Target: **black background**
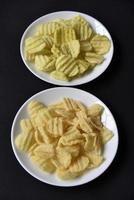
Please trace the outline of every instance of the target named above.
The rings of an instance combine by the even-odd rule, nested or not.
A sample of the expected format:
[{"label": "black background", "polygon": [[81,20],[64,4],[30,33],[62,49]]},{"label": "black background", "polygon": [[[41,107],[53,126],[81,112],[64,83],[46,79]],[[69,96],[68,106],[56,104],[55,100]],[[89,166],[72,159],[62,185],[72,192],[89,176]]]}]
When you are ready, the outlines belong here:
[{"label": "black background", "polygon": [[[0,90],[0,200],[16,199],[30,199],[34,200],[36,199],[73,200],[87,199],[94,200],[98,199],[109,200],[117,199],[128,200],[134,199],[134,134],[133,130],[134,122],[134,98],[133,94],[134,74],[134,5],[133,1],[125,1],[89,0],[58,0],[14,1],[5,1],[0,1]],[[100,20],[109,30],[113,38],[115,49],[113,60],[106,72],[98,78],[90,83],[85,84],[78,87],[94,94],[102,100],[111,110],[114,115],[118,125],[120,141],[117,155],[113,163],[105,173],[95,180],[82,186],[71,188],[60,188],[41,183],[28,174],[18,163],[12,151],[10,140],[10,133],[12,122],[17,111],[22,104],[30,97],[34,94],[40,91],[54,86],[38,79],[29,72],[22,61],[19,50],[20,41],[22,34],[28,25],[37,18],[48,13],[61,10],[72,10],[86,13]]]}]

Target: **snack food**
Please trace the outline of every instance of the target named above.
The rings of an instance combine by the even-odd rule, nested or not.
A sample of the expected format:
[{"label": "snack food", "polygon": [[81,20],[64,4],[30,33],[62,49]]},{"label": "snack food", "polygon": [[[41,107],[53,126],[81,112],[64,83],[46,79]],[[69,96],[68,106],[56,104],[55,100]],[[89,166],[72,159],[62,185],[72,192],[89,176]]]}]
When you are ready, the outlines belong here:
[{"label": "snack food", "polygon": [[76,100],[69,98],[65,97],[63,100],[47,106],[40,102],[36,101],[32,101],[28,104],[27,109],[29,117],[28,119],[22,119],[20,122],[21,131],[17,136],[15,140],[16,147],[28,155],[29,159],[43,170],[50,173],[55,173],[59,178],[64,179],[72,179],[83,174],[87,170],[98,167],[105,159],[103,156],[103,148],[106,142],[107,142],[112,138],[113,134],[107,127],[105,127],[101,121],[101,116],[103,112],[104,108],[99,104],[94,104],[88,107]]},{"label": "snack food", "polygon": [[25,60],[28,62],[33,63],[36,70],[41,72],[48,73],[52,78],[57,79],[63,81],[69,81],[82,75],[87,72],[91,72],[97,64],[101,64],[104,60],[104,56],[109,50],[111,45],[110,41],[106,36],[102,35],[96,33],[91,26],[82,16],[78,15],[66,20],[62,19],[56,19],[43,24],[38,25],[35,30],[33,34],[29,37],[25,39],[24,52]]}]

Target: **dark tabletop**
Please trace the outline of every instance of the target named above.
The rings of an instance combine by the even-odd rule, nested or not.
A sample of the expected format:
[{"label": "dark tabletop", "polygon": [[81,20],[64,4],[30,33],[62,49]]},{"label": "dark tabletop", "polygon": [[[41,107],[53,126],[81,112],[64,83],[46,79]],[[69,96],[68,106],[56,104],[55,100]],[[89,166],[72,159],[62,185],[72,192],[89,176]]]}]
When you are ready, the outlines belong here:
[{"label": "dark tabletop", "polygon": [[[129,200],[134,199],[134,125],[134,97],[133,93],[134,75],[134,5],[133,1],[109,0],[61,0],[41,0],[25,1],[14,0],[10,1],[4,0],[0,2],[0,60],[0,200],[24,200],[28,199],[35,200],[48,200],[52,199],[57,200],[79,200],[84,199],[97,200],[115,200],[113,199]],[[107,27],[113,38],[115,48],[113,60],[105,73],[92,82],[76,87],[92,93],[102,100],[111,110],[116,120],[118,126],[120,142],[117,155],[112,164],[106,172],[98,178],[90,183],[78,187],[70,188],[63,188],[51,186],[38,181],[31,176],[20,166],[15,157],[12,150],[10,140],[10,133],[12,122],[17,111],[20,107],[29,97],[42,90],[49,88],[55,87],[54,85],[41,81],[30,72],[25,66],[21,58],[19,49],[20,41],[22,34],[28,25],[40,16],[59,10],[71,10],[86,13],[98,19]]]}]

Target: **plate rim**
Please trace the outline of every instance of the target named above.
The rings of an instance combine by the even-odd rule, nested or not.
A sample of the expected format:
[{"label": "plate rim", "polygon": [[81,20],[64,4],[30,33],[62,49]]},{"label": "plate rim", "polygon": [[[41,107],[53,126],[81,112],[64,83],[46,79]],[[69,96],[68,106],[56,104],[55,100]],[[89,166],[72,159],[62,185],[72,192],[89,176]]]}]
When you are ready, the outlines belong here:
[{"label": "plate rim", "polygon": [[[94,17],[86,13],[81,12],[77,11],[67,10],[61,10],[63,11],[59,11],[48,13],[45,15],[43,15],[39,17],[30,23],[24,31],[21,37],[20,44],[20,52],[21,58],[24,64],[31,73],[36,77],[45,82],[52,84],[56,86],[66,86],[64,87],[69,86],[67,87],[81,85],[87,83],[88,83],[94,80],[103,74],[109,66],[113,58],[114,52],[114,45],[112,37],[110,33],[105,25],[103,25],[103,23]],[[52,15],[58,13],[62,13],[66,12],[75,13],[80,15],[82,15],[80,14],[85,15],[93,19],[94,20],[98,21],[101,25],[101,26],[105,28],[105,29],[108,33],[109,34],[112,46],[111,58],[107,65],[108,66],[103,69],[102,70],[100,74],[96,75],[89,80],[85,80],[85,82],[83,79],[83,82],[79,81],[78,83],[64,82],[60,81],[62,82],[60,83],[61,82],[57,83],[56,84],[54,79],[50,79],[46,80],[46,79],[42,77],[37,73],[33,70],[31,68],[27,63],[25,59],[24,58],[23,49],[23,45],[25,36],[30,28],[37,22],[41,19],[50,15]]]},{"label": "plate rim", "polygon": [[[105,103],[102,101],[97,97],[95,95],[81,89],[70,87],[55,87],[40,91],[33,95],[24,102],[20,107],[15,115],[12,125],[11,130],[11,134],[10,136],[12,149],[16,159],[23,169],[29,174],[36,179],[42,182],[43,183],[48,184],[53,186],[62,187],[74,187],[88,183],[89,183],[94,180],[101,176],[109,167],[111,165],[117,154],[119,143],[119,134],[117,124],[112,113]],[[74,90],[81,91],[87,93],[103,103],[110,113],[112,117],[116,127],[117,135],[116,145],[115,154],[114,154],[112,159],[109,162],[106,168],[98,175],[90,180],[86,180],[77,184],[78,183],[74,183],[71,185],[63,185],[51,183],[48,181],[44,180],[44,179],[37,176],[26,167],[21,161],[21,160],[17,154],[16,149],[15,151],[14,138],[14,129],[16,122],[17,118],[19,114],[23,108],[27,103],[29,101],[35,97],[45,92],[51,91],[56,89],[57,90],[61,90],[65,89],[72,90],[72,89]]]}]

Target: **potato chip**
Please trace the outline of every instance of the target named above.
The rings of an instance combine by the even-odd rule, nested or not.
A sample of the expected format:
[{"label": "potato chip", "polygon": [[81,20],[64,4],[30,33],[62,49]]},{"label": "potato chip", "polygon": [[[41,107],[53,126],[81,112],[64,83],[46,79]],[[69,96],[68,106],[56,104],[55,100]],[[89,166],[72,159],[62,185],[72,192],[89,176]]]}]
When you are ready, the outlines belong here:
[{"label": "potato chip", "polygon": [[65,146],[61,148],[63,149],[67,152],[71,154],[71,156],[75,158],[76,157],[79,155],[80,150],[80,146],[78,145],[74,145],[70,146]]},{"label": "potato chip", "polygon": [[93,104],[92,106],[88,107],[88,115],[94,117],[100,116],[102,113],[104,109],[104,107],[102,105],[98,104]]},{"label": "potato chip", "polygon": [[101,132],[100,132],[103,144],[104,144],[110,140],[113,136],[112,130],[111,132],[107,127],[106,129],[105,125],[101,130]]},{"label": "potato chip", "polygon": [[60,117],[56,117],[51,119],[50,119],[47,124],[47,128],[52,137],[58,137],[63,135],[63,119]]},{"label": "potato chip", "polygon": [[70,166],[72,157],[71,158],[71,154],[63,149],[64,148],[58,148],[57,151],[57,156],[58,160],[63,168],[68,168]]},{"label": "potato chip", "polygon": [[96,153],[90,152],[87,154],[86,155],[88,156],[89,160],[92,164],[92,167],[97,167],[101,164],[103,164],[101,163],[105,160],[104,159],[101,155],[97,155]]},{"label": "potato chip", "polygon": [[101,64],[103,62],[104,58],[102,55],[99,55],[95,53],[91,52],[86,52],[85,55],[85,60],[89,62],[90,64],[94,65]]},{"label": "potato chip", "polygon": [[35,68],[40,71],[49,72],[53,71],[55,68],[55,64],[56,60],[53,58],[49,56],[44,55],[46,56],[40,55],[36,55],[35,58]]},{"label": "potato chip", "polygon": [[85,41],[80,41],[80,51],[83,52],[88,52],[92,51],[92,46],[88,40],[83,40]]},{"label": "potato chip", "polygon": [[68,79],[65,73],[64,73],[60,71],[56,71],[56,70],[50,73],[50,75],[51,77],[57,79],[57,80],[68,81]]},{"label": "potato chip", "polygon": [[55,140],[51,137],[50,136],[45,126],[38,126],[38,132],[39,130],[38,134],[41,136],[38,136],[42,139],[40,140],[47,144],[53,143],[54,141]]},{"label": "potato chip", "polygon": [[34,139],[33,138],[33,132],[28,132],[30,133],[22,133],[17,136],[15,140],[15,144],[18,149],[22,151],[27,152],[30,147],[33,143]]},{"label": "potato chip", "polygon": [[48,159],[54,157],[55,153],[55,152],[54,148],[52,144],[41,144],[37,146],[39,147],[35,148],[34,153],[34,154],[40,157],[42,157],[46,159]]},{"label": "potato chip", "polygon": [[79,73],[82,74],[88,70],[89,68],[90,70],[90,65],[91,67],[90,63],[89,63],[86,61],[82,59],[78,59],[77,62],[79,69]]},{"label": "potato chip", "polygon": [[79,56],[80,50],[80,44],[78,40],[73,40],[69,42],[68,41],[68,46],[70,50],[70,52],[73,58],[77,58],[78,54]]},{"label": "potato chip", "polygon": [[28,133],[32,131],[33,131],[33,126],[30,119],[24,119],[20,121],[20,123],[21,129],[23,133]]},{"label": "potato chip", "polygon": [[69,27],[65,27],[57,29],[56,29],[54,33],[54,43],[58,46],[62,44],[63,43],[69,42],[76,39],[75,30],[73,28]]},{"label": "potato chip", "polygon": [[38,32],[38,35],[44,35],[44,36],[48,35],[52,35],[55,31],[56,29],[60,27],[60,25],[58,23],[54,22],[47,22],[49,23],[41,24],[38,26],[37,27],[36,32]]},{"label": "potato chip", "polygon": [[81,172],[85,170],[88,166],[89,162],[89,160],[86,156],[82,156],[80,157],[73,163],[72,164],[69,168],[69,171],[73,173]]},{"label": "potato chip", "polygon": [[102,55],[108,52],[110,48],[111,45],[109,40],[106,36],[102,36],[102,35],[97,34],[92,38],[91,43],[91,44],[97,54]]},{"label": "potato chip", "polygon": [[48,109],[45,108],[41,109],[38,113],[38,114],[35,119],[36,124],[38,127],[41,126],[45,126],[49,119],[53,118],[52,117]]},{"label": "potato chip", "polygon": [[65,134],[66,135],[64,135],[59,139],[59,143],[57,144],[61,145],[61,144],[65,146],[70,146],[78,144],[83,143],[83,138],[81,134],[77,128],[72,128],[68,130]]},{"label": "potato chip", "polygon": [[71,173],[69,170],[65,169],[57,168],[56,173],[56,174],[59,178],[64,180],[73,179],[81,175],[80,171],[79,174],[78,172],[76,173],[77,172],[73,173],[75,172]]},{"label": "potato chip", "polygon": [[44,108],[45,107],[44,104],[41,103],[37,101],[33,100],[34,101],[30,101],[30,104],[29,102],[27,107],[28,113],[31,118],[35,118],[40,110]]}]

